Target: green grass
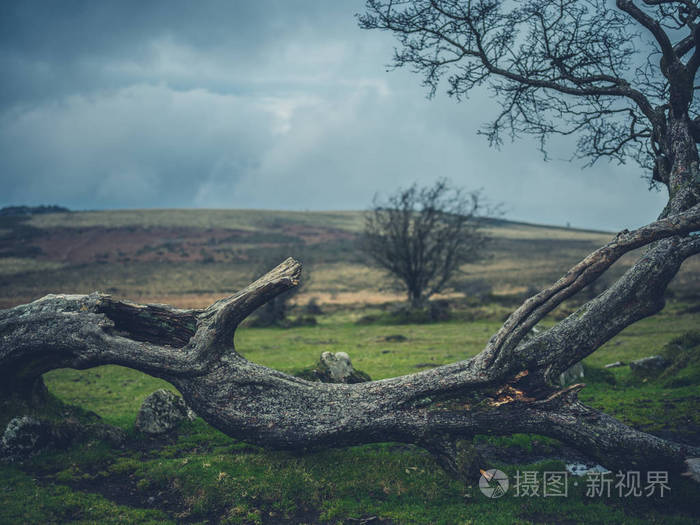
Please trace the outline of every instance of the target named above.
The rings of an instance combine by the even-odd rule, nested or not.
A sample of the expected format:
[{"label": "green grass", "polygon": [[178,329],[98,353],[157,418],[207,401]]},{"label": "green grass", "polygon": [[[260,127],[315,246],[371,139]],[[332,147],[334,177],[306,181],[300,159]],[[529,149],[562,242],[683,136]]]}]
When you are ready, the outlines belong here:
[{"label": "green grass", "polygon": [[[427,454],[418,449],[382,444],[313,453],[297,456],[287,453],[267,453],[241,444],[213,432],[201,423],[192,423],[185,428],[177,442],[149,454],[100,450],[92,454],[77,450],[36,458],[24,466],[24,472],[12,467],[0,467],[0,473],[11,488],[3,493],[2,517],[25,522],[100,522],[104,520],[137,523],[166,519],[199,523],[346,523],[373,516],[399,524],[518,523],[562,522],[569,523],[693,523],[692,518],[681,515],[688,509],[693,487],[688,484],[674,486],[664,499],[625,499],[586,496],[584,479],[575,487],[572,480],[568,498],[516,498],[512,491],[499,500],[487,500],[476,488],[448,478]],[[68,487],[108,487],[111,479],[130,488],[132,500],[145,502],[154,495],[169,506],[169,512],[115,504],[87,490],[72,490]],[[536,464],[514,465],[496,465],[513,478],[516,469],[541,472],[562,470],[564,465],[554,460]],[[666,511],[673,504],[674,512]]]},{"label": "green grass", "polygon": [[698,388],[700,375],[700,361],[695,344],[694,359],[681,368],[672,371],[672,375],[663,375],[657,378],[637,376],[627,367],[614,368],[601,373],[601,365],[606,362],[622,361],[626,363],[639,358],[651,355],[666,354],[671,343],[678,340],[677,336],[697,327],[697,316],[685,316],[661,315],[644,321],[627,329],[617,338],[586,359],[584,363],[599,372],[597,380],[586,380],[590,385],[580,393],[580,399],[589,404],[621,419],[632,426],[646,431],[664,434],[670,432],[677,439],[690,441],[697,438],[700,427],[700,392]]},{"label": "green grass", "polygon": [[[122,367],[106,366],[83,371],[57,370],[44,375],[50,390],[62,400],[97,412],[107,422],[126,429],[132,440],[132,446],[118,450],[95,440],[66,451],[47,451],[19,465],[0,464],[0,523],[176,523],[356,523],[371,516],[396,524],[629,523],[697,523],[699,509],[693,509],[696,487],[690,482],[674,483],[665,498],[586,497],[583,477],[575,487],[571,479],[568,498],[515,498],[512,490],[498,501],[485,498],[477,488],[447,477],[428,453],[417,447],[388,443],[297,454],[266,451],[229,438],[200,420],[185,424],[173,438],[152,441],[135,433],[132,426],[144,396],[161,387],[173,388],[162,381]],[[289,372],[312,365],[323,350],[347,351],[355,366],[377,379],[419,371],[425,365],[437,365],[469,357],[478,352],[500,323],[487,320],[403,326],[356,325],[360,312],[346,310],[321,317],[318,326],[287,329],[242,328],[236,336],[237,349],[251,360]],[[588,374],[581,398],[631,424],[652,431],[670,431],[681,437],[693,437],[683,431],[700,422],[697,384],[673,387],[659,381],[645,381],[631,376],[627,367],[603,371],[604,363],[619,360],[627,361],[662,351],[664,344],[697,325],[697,316],[672,309],[632,326],[585,361]],[[558,441],[540,436],[518,434],[511,436],[478,436],[476,441],[496,448],[527,453],[559,449]],[[534,464],[488,464],[513,476],[516,470],[562,470],[562,463],[550,460]],[[400,334],[407,340],[388,343],[387,336]]]},{"label": "green grass", "polygon": [[71,369],[59,369],[44,375],[45,381],[51,392],[60,399],[98,413],[106,423],[126,428],[133,427],[138,410],[146,396],[158,389],[164,388],[177,392],[175,388],[167,382],[144,374],[138,371],[118,366],[103,366],[82,371]]},{"label": "green grass", "polygon": [[[323,351],[345,351],[350,355],[355,368],[367,372],[374,380],[417,372],[429,365],[436,366],[468,358],[479,352],[500,323],[492,321],[473,322],[467,325],[457,321],[445,323],[420,325],[358,325],[350,321],[338,322],[322,318],[317,326],[299,328],[292,330],[251,328],[239,330],[235,339],[236,348],[249,360],[287,372],[293,372],[303,367],[313,365]],[[387,336],[402,335],[407,339],[401,342],[386,341]]]},{"label": "green grass", "polygon": [[164,512],[150,509],[140,509],[116,504],[98,494],[82,491],[75,491],[62,483],[49,482],[38,484],[36,479],[16,467],[1,465],[0,472],[2,479],[2,488],[0,488],[0,522],[8,524],[23,524],[74,523],[88,524],[103,523],[136,523],[145,524],[174,523]]},{"label": "green grass", "polygon": [[[55,398],[47,409],[54,416],[89,417],[80,411],[67,412],[62,401],[99,414],[104,421],[127,430],[130,445],[120,450],[92,440],[65,451],[47,451],[18,465],[0,464],[0,523],[358,523],[373,516],[395,524],[626,523],[698,523],[697,488],[691,483],[676,483],[665,498],[588,498],[582,479],[567,498],[514,498],[512,491],[499,500],[488,500],[475,488],[449,478],[421,448],[390,443],[298,454],[265,451],[225,436],[201,420],[185,424],[175,436],[155,441],[138,434],[133,427],[139,406],[147,395],[159,388],[175,389],[165,382],[126,368],[107,366],[83,371],[55,369],[44,377]],[[13,305],[52,292],[88,293],[97,290],[140,301],[211,301],[211,294],[229,294],[247,284],[259,260],[295,240],[301,230],[324,233],[328,240],[304,245],[302,261],[312,274],[305,294],[331,301],[338,294],[357,293],[361,304],[371,293],[395,291],[381,271],[368,268],[357,251],[353,239],[363,226],[360,212],[287,212],[244,210],[127,210],[44,215],[0,220],[0,238],[6,245],[0,257],[0,304]],[[572,264],[611,238],[611,234],[502,222],[488,226],[494,237],[487,260],[465,266],[467,283],[481,283],[497,293],[492,304],[471,303],[448,323],[381,325],[389,316],[387,309],[327,306],[317,326],[290,328],[241,328],[236,335],[236,348],[250,360],[291,373],[313,366],[324,350],[349,352],[355,367],[380,380],[475,356],[512,308],[513,296],[554,281]],[[580,399],[638,428],[672,438],[697,443],[700,432],[700,369],[695,348],[686,355],[690,363],[670,377],[648,378],[633,376],[627,367],[604,370],[604,364],[662,353],[672,340],[698,326],[698,314],[683,313],[685,306],[671,304],[662,314],[632,326],[585,360],[587,385]],[[76,232],[97,228],[133,232],[156,228],[197,229],[199,259],[183,261],[167,259],[185,250],[177,232],[140,247],[137,254],[153,257],[142,261],[119,254],[119,249],[78,262],[51,258],[33,243],[40,237],[64,228]],[[518,434],[510,436],[477,436],[476,443],[522,456],[557,456],[562,444],[544,436]],[[675,279],[672,289],[680,297],[697,294],[699,260],[690,260]],[[550,460],[535,464],[489,463],[513,476],[516,470],[561,470],[562,464]],[[209,231],[213,228],[247,231],[245,239],[219,242]],[[618,275],[634,258],[628,254],[611,272]],[[378,323],[356,324],[365,314],[379,317]],[[81,233],[66,243],[81,243]],[[406,340],[390,341],[391,335],[402,335]],[[10,413],[0,415],[5,423]]]}]

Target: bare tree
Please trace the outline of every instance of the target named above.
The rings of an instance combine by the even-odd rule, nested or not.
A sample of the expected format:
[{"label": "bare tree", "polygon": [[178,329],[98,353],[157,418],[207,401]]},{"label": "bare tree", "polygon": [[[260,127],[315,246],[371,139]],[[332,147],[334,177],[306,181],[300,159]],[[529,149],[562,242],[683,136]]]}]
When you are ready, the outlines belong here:
[{"label": "bare tree", "polygon": [[445,178],[428,187],[419,187],[415,184],[392,195],[385,201],[380,202],[376,196],[372,207],[365,215],[365,227],[361,244],[363,251],[377,264],[403,283],[406,289],[411,307],[421,308],[431,296],[442,291],[463,264],[476,259],[486,240],[479,227],[477,216],[479,208],[479,192],[467,193],[458,188],[452,187]]},{"label": "bare tree", "polygon": [[[686,188],[689,174],[699,162],[696,143],[700,138],[700,122],[694,82],[700,61],[697,24],[700,11],[696,0],[642,0],[641,5],[630,0],[617,0],[615,8],[608,0],[529,0],[521,3],[497,0],[367,0],[367,13],[359,18],[361,27],[392,31],[401,44],[394,57],[395,67],[408,66],[424,75],[424,82],[433,96],[442,78],[447,77],[448,94],[462,100],[476,86],[486,85],[503,108],[483,130],[492,144],[501,144],[505,132],[515,137],[523,133],[536,135],[544,152],[547,139],[554,135],[578,135],[577,155],[593,162],[605,156],[622,162],[633,158],[645,168],[652,183],[667,185],[672,197],[679,191],[695,193],[694,188]],[[671,204],[676,211],[689,204],[681,197]]]},{"label": "bare tree", "polygon": [[[575,446],[610,469],[663,470],[677,476],[691,465],[700,463],[700,449],[642,433],[578,401],[579,384],[562,389],[555,385],[559,374],[603,345],[626,327],[663,309],[665,290],[684,260],[700,252],[700,184],[696,141],[700,138],[694,81],[700,63],[697,2],[686,0],[646,0],[640,5],[628,0],[618,0],[616,9],[603,0],[505,2],[440,0],[386,1],[370,0],[362,26],[395,31],[403,46],[396,60],[421,70],[432,87],[447,70],[451,93],[460,96],[476,85],[487,81],[503,103],[503,111],[488,131],[496,141],[503,125],[513,133],[532,132],[544,138],[554,133],[583,133],[582,155],[637,159],[651,168],[651,179],[668,187],[669,200],[659,220],[633,231],[623,231],[575,265],[560,280],[523,302],[475,357],[408,376],[351,385],[311,383],[247,361],[234,348],[233,335],[239,323],[254,309],[297,283],[301,265],[290,259],[243,290],[202,310],[179,310],[160,305],[136,305],[97,294],[51,296],[0,312],[0,399],[36,400],[43,372],[60,367],[86,368],[107,363],[133,367],[171,382],[200,416],[227,434],[251,442],[282,449],[348,445],[389,440],[416,443],[431,451],[446,468],[455,470],[455,442],[477,434],[531,432],[552,436]],[[525,337],[546,314],[601,276],[625,253],[644,246],[649,247],[617,281],[557,325],[532,337]],[[649,36],[655,51],[637,61],[636,50],[644,50],[643,35]]]}]

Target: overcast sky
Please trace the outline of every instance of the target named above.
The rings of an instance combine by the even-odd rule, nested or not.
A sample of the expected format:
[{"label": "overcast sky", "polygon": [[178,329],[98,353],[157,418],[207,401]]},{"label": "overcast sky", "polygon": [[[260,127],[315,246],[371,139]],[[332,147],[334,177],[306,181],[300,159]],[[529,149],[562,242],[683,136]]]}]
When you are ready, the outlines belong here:
[{"label": "overcast sky", "polygon": [[441,91],[430,101],[418,75],[402,70],[387,72],[395,43],[390,34],[360,30],[354,15],[363,9],[362,0],[199,1],[1,1],[0,8],[0,204],[60,204],[75,209],[192,207],[318,210],[367,208],[376,192],[385,193],[414,183],[429,184],[442,175],[469,189],[482,188],[491,201],[503,203],[508,218],[532,222],[604,229],[634,227],[655,219],[666,200],[663,192],[649,192],[638,167],[604,163],[582,171],[580,163],[569,163],[570,150],[552,151],[553,160],[544,163],[532,140],[522,140],[493,151],[476,130],[495,114],[495,107],[482,92],[459,104]]}]

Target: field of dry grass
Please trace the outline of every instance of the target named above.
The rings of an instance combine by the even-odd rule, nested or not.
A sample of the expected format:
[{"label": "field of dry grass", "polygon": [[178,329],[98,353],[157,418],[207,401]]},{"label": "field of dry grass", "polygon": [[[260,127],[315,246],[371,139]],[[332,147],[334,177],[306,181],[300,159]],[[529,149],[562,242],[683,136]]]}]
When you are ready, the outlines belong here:
[{"label": "field of dry grass", "polygon": [[[368,265],[356,244],[363,223],[362,212],[306,212],[247,210],[121,210],[111,211],[79,212],[0,218],[0,307],[7,307],[35,299],[48,293],[88,293],[96,290],[143,302],[165,302],[184,307],[201,307],[247,284],[264,265],[290,255],[302,259],[310,280],[295,301],[303,304],[313,298],[321,304],[375,304],[402,299],[401,290],[381,271]],[[446,291],[447,297],[463,296],[478,288],[497,295],[522,294],[552,282],[582,257],[611,238],[611,233],[578,230],[490,220],[485,229],[493,237],[483,261],[463,266],[464,273],[454,289]],[[700,290],[700,260],[690,260],[677,278],[673,289],[682,293],[695,293]],[[616,265],[617,274],[634,261],[635,256],[629,255]]]},{"label": "field of dry grass", "polygon": [[227,229],[260,230],[274,229],[285,224],[297,224],[315,226],[322,225],[331,228],[353,231],[361,231],[363,223],[361,214],[353,211],[303,212],[294,211],[191,209],[151,209],[147,210],[120,210],[96,211],[35,215],[29,221],[30,225],[39,228],[83,228],[98,227],[119,228],[126,227],[153,228],[157,227],[176,228],[214,229],[219,228]]}]

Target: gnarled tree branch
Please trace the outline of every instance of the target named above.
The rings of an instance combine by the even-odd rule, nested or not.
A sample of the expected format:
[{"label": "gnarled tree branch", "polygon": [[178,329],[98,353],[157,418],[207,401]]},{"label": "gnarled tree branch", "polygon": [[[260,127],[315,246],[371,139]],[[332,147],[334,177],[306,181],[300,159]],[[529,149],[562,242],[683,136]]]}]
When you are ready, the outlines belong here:
[{"label": "gnarled tree branch", "polygon": [[631,232],[626,230],[620,233],[609,243],[593,252],[569,270],[559,281],[530,298],[511,314],[502,327],[492,338],[486,351],[493,357],[502,351],[514,348],[522,339],[542,318],[565,300],[575,294],[598,278],[623,255],[628,252],[669,236],[683,234],[700,229],[700,205],[696,205],[687,211],[662,219]]},{"label": "gnarled tree branch", "polygon": [[[105,364],[118,364],[137,369],[171,382],[201,417],[230,436],[272,448],[299,449],[389,441],[415,443],[442,454],[451,449],[447,444],[481,433],[534,432],[554,436],[582,449],[610,468],[659,467],[681,473],[687,458],[700,456],[700,449],[665,441],[633,429],[576,401],[576,393],[582,385],[561,391],[551,385],[548,378],[573,362],[579,360],[627,325],[660,309],[664,289],[684,259],[700,250],[700,239],[681,235],[698,227],[698,208],[631,232],[622,233],[611,243],[580,263],[559,283],[523,305],[499,333],[511,336],[494,338],[482,353],[470,359],[407,376],[353,385],[312,383],[251,362],[236,352],[233,337],[236,327],[254,308],[297,283],[301,265],[290,258],[250,286],[204,310],[179,310],[161,305],[137,305],[98,294],[84,296],[54,295],[0,312],[0,387],[6,396],[20,385],[29,385],[44,372],[59,367],[85,368]],[[555,327],[529,342],[514,346],[518,330],[568,293],[592,279],[625,251],[651,242],[657,242],[610,290]],[[479,394],[481,402],[473,404],[473,394]]]}]

